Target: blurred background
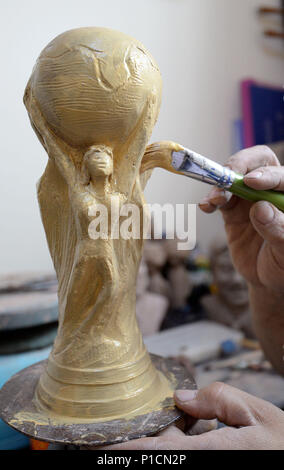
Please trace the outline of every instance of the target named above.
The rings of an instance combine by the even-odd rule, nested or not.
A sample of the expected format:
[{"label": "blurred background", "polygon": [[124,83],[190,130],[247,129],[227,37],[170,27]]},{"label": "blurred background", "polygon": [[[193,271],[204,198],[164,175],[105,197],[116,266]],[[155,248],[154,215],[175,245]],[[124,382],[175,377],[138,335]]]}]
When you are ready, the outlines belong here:
[{"label": "blurred background", "polygon": [[[152,54],[160,67],[163,80],[162,110],[150,141],[173,140],[223,164],[232,153],[255,144],[267,144],[272,146],[283,164],[284,119],[283,98],[284,75],[283,24],[283,3],[279,0],[146,0],[103,0],[49,0],[47,4],[34,0],[10,0],[1,3],[0,28],[1,42],[1,161],[0,210],[1,230],[0,259],[0,386],[13,373],[25,366],[46,357],[55,334],[57,314],[56,283],[37,204],[36,185],[47,163],[47,156],[32,130],[22,99],[25,87],[37,58],[48,42],[65,30],[85,26],[104,26],[122,31],[140,40]],[[247,286],[235,272],[226,246],[220,214],[207,216],[197,210],[197,247],[193,252],[176,252],[176,241],[151,241],[147,243],[137,285],[137,316],[149,351],[175,357],[195,373],[201,386],[214,380],[225,380],[282,406],[283,380],[274,373],[263,357],[250,326]],[[206,185],[156,169],[145,192],[148,203],[196,204],[209,192]],[[27,446],[27,439],[13,432],[2,424],[0,428],[0,448],[14,448]],[[216,365],[216,361],[229,357],[234,359],[232,364]],[[178,330],[182,324],[189,324],[188,330]],[[240,302],[232,300],[231,291]]]}]

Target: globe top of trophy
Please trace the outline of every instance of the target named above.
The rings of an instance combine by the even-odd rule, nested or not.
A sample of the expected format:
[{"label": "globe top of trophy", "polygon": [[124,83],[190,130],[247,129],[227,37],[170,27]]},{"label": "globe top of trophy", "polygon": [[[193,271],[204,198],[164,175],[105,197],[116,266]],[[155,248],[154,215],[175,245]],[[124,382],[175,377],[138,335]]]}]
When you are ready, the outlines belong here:
[{"label": "globe top of trophy", "polygon": [[153,58],[141,43],[125,34],[105,28],[88,27],[68,31],[58,36],[46,46],[40,55],[34,68],[29,84],[43,114],[47,122],[56,134],[71,146],[84,147],[103,143],[114,147],[123,145],[135,129],[149,99],[153,101],[157,119],[161,98],[161,77],[159,69]]}]

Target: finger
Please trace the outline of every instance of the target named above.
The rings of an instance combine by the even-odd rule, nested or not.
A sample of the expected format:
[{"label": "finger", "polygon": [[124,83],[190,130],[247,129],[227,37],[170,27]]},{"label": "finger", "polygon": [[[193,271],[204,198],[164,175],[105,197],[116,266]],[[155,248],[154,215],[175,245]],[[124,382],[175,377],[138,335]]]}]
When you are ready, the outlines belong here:
[{"label": "finger", "polygon": [[254,414],[255,405],[255,401],[262,402],[262,400],[256,398],[244,392],[225,384],[217,382],[207,387],[198,391],[183,390],[175,392],[175,397],[176,405],[191,416],[200,419],[218,419],[229,426],[250,426],[256,424],[256,418]]},{"label": "finger", "polygon": [[220,188],[219,188],[214,187],[210,192],[200,203],[199,206],[203,211],[207,213],[211,213],[220,208],[222,208],[226,206],[229,202],[232,196],[232,194]]},{"label": "finger", "polygon": [[281,167],[271,166],[261,167],[247,174],[244,178],[244,182],[249,186],[255,189],[262,190],[266,190],[271,189],[280,191],[284,191],[284,167],[280,166]]},{"label": "finger", "polygon": [[199,204],[200,209],[204,212],[208,214],[214,213],[218,208],[217,206],[211,204],[209,201],[204,198]]},{"label": "finger", "polygon": [[156,449],[158,445],[157,439],[159,439],[156,437],[149,437],[151,438],[146,438],[136,439],[121,443],[104,446],[95,447],[90,450],[137,450]]},{"label": "finger", "polygon": [[155,436],[146,438],[136,439],[125,442],[119,444],[107,445],[109,446],[96,447],[95,450],[144,450],[167,449],[178,449],[180,444],[186,437],[184,433],[178,428],[174,424],[165,429]]},{"label": "finger", "polygon": [[225,449],[229,450],[240,449],[248,449],[252,440],[252,436],[249,437],[247,431],[252,428],[249,428],[236,429],[227,427],[208,432],[204,434],[192,436],[177,436],[173,435],[169,437],[161,436],[128,442],[127,448],[123,443],[120,447],[116,446],[111,446],[105,447],[105,450],[200,450],[218,450]]},{"label": "finger", "polygon": [[230,200],[232,196],[232,194],[227,191],[226,191],[223,189],[215,187],[215,188],[212,189],[208,196],[209,200],[210,203],[216,206],[221,207],[227,204]]},{"label": "finger", "polygon": [[283,275],[284,263],[284,214],[271,204],[264,201],[260,201],[253,205],[250,211],[250,219],[255,229],[259,234],[270,246],[276,259],[275,260],[276,264],[281,271],[281,275]]},{"label": "finger", "polygon": [[284,214],[273,205],[265,201],[259,201],[253,205],[250,211],[250,217],[251,221],[255,228],[262,237],[270,244],[280,248],[283,250],[284,244]]},{"label": "finger", "polygon": [[186,434],[191,436],[203,434],[217,429],[217,421],[216,419],[210,420],[205,420],[199,419],[201,420],[195,420],[195,423],[185,432]]},{"label": "finger", "polygon": [[280,163],[275,154],[269,147],[265,146],[256,146],[251,148],[243,150],[232,156],[228,161],[226,165],[227,166],[236,172],[244,175],[260,167],[267,166],[280,166]]},{"label": "finger", "polygon": [[188,441],[184,443],[184,449],[197,450],[251,450],[251,445],[255,440],[255,436],[252,432],[254,433],[253,428],[244,428],[238,429],[227,427],[226,427],[213,431],[197,436],[188,437]]}]

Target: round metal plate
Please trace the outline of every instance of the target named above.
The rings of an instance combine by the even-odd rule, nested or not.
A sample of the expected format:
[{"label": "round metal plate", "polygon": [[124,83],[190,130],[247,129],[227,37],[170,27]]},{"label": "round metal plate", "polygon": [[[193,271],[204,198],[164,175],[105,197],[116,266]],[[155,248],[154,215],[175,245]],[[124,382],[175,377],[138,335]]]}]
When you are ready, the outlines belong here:
[{"label": "round metal plate", "polygon": [[[160,410],[138,416],[132,419],[120,419],[98,423],[56,423],[42,411],[37,409],[33,401],[34,394],[37,383],[47,361],[41,361],[21,371],[10,379],[3,387],[0,392],[0,414],[2,419],[13,428],[32,438],[53,443],[68,444],[79,446],[99,446],[122,442],[155,434],[181,418],[184,414],[175,407],[172,399],[165,399]],[[156,368],[165,374],[173,385],[173,389],[197,389],[196,384],[184,366],[180,365],[173,359],[164,358],[154,355],[150,355]]]}]

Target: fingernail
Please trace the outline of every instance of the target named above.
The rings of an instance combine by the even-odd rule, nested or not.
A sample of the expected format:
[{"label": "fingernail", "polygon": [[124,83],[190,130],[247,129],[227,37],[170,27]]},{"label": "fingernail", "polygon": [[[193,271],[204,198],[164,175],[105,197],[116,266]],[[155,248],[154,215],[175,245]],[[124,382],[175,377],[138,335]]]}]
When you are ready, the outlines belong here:
[{"label": "fingernail", "polygon": [[262,177],[263,173],[259,171],[253,171],[251,172],[246,175],[245,176],[246,179],[257,179]]},{"label": "fingernail", "polygon": [[274,218],[275,214],[275,213],[272,207],[269,203],[265,202],[260,202],[255,206],[255,210],[254,215],[257,221],[262,224],[266,224],[271,223]]},{"label": "fingernail", "polygon": [[198,392],[197,390],[177,390],[175,393],[175,398],[181,403],[190,401],[195,399]]}]

